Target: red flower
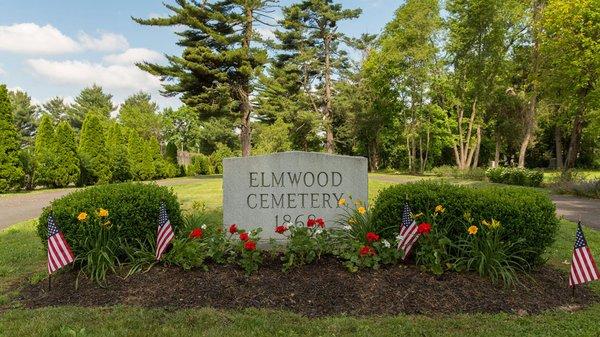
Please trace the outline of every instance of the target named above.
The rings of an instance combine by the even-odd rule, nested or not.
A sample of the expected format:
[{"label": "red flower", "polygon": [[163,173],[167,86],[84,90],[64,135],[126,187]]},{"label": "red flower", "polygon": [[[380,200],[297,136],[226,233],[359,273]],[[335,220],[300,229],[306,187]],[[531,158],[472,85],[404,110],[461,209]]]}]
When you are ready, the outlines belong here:
[{"label": "red flower", "polygon": [[324,228],[325,226],[325,224],[323,218],[318,218],[315,220],[319,227]]},{"label": "red flower", "polygon": [[423,223],[419,224],[417,229],[417,233],[422,234],[426,234],[430,233],[431,229],[431,225],[428,223]]},{"label": "red flower", "polygon": [[380,237],[378,234],[372,232],[368,232],[366,235],[366,239],[368,242],[372,242],[377,241],[381,238]]},{"label": "red flower", "polygon": [[239,237],[241,241],[248,241],[249,239],[249,234],[246,232],[242,232],[244,233],[240,233]]},{"label": "red flower", "polygon": [[289,229],[287,227],[283,225],[280,225],[275,227],[275,232],[281,234],[282,234]]},{"label": "red flower", "polygon": [[195,228],[190,232],[189,237],[193,239],[202,237],[203,233],[202,229],[200,228]]},{"label": "red flower", "polygon": [[229,231],[232,235],[233,234],[237,232],[237,226],[236,224],[232,224],[231,226],[230,224]]},{"label": "red flower", "polygon": [[375,250],[373,247],[369,246],[362,246],[359,251],[359,255],[362,256],[373,256],[377,255]]},{"label": "red flower", "polygon": [[307,223],[307,227],[312,227],[310,228],[314,227],[317,222],[316,219],[312,218],[308,219]]},{"label": "red flower", "polygon": [[249,240],[244,243],[244,249],[249,250],[247,251],[252,251],[256,250],[256,243],[253,241]]}]

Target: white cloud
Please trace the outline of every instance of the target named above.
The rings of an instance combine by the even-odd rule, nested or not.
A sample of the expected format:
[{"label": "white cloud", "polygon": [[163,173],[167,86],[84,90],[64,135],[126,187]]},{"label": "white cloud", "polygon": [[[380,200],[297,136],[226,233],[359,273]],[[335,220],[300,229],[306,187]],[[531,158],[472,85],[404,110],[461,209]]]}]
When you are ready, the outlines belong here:
[{"label": "white cloud", "polygon": [[0,50],[17,53],[53,55],[79,51],[80,47],[77,42],[62,33],[57,29],[51,25],[40,26],[34,23],[22,23],[20,24],[14,24],[10,26],[0,26]]},{"label": "white cloud", "polygon": [[0,75],[6,74],[6,72],[0,65]]},{"label": "white cloud", "polygon": [[43,59],[29,59],[26,62],[35,74],[39,75],[46,78],[52,82],[60,84],[71,84],[85,86],[95,83],[108,89],[117,90],[127,89],[152,91],[160,87],[160,80],[156,77],[149,74],[141,70],[134,65],[110,65],[106,66],[101,64],[84,61],[69,60],[65,61],[54,61]]},{"label": "white cloud", "polygon": [[154,62],[162,59],[163,58],[162,54],[152,50],[144,48],[131,48],[120,54],[114,54],[108,55],[103,58],[104,61],[111,64],[125,64],[129,65],[145,61],[150,62]]},{"label": "white cloud", "polygon": [[124,36],[120,34],[110,33],[101,33],[100,38],[95,38],[88,34],[81,31],[78,36],[78,40],[84,48],[89,50],[109,52],[111,51],[124,50],[128,48],[129,44],[127,40]]},{"label": "white cloud", "polygon": [[274,33],[275,27],[265,26],[261,27],[256,28],[256,32],[264,39],[275,39],[275,35]]}]

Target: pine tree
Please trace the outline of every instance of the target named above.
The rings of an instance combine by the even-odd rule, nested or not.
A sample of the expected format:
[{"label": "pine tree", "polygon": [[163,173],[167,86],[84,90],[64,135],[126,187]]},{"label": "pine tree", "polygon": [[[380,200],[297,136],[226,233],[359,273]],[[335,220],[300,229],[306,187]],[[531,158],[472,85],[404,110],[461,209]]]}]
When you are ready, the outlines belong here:
[{"label": "pine tree", "polygon": [[43,104],[41,110],[42,114],[46,114],[50,115],[53,121],[57,123],[64,120],[69,120],[69,105],[64,102],[64,98],[58,96],[49,100]]},{"label": "pine tree", "polygon": [[19,155],[20,145],[19,133],[15,126],[10,102],[7,90],[5,85],[0,85],[0,194],[17,188],[21,185],[24,178],[24,173],[20,165]]},{"label": "pine tree", "polygon": [[107,119],[110,117],[110,113],[116,109],[112,102],[112,95],[104,93],[102,87],[95,85],[94,86],[83,89],[75,99],[75,103],[70,107],[67,113],[72,126],[77,130],[82,129],[82,124],[88,114],[92,112],[103,119]]},{"label": "pine tree", "polygon": [[55,146],[56,168],[54,176],[54,185],[58,187],[65,187],[72,183],[76,183],[78,181],[80,173],[80,164],[77,152],[77,146],[75,133],[69,123],[65,121],[61,121],[58,125],[55,131]]},{"label": "pine tree", "polygon": [[81,171],[79,185],[87,185],[108,183],[111,178],[109,154],[106,145],[105,136],[102,123],[99,116],[95,113],[91,113],[86,116],[82,126],[78,150],[81,163]]},{"label": "pine tree", "polygon": [[35,140],[35,149],[34,153],[35,167],[34,180],[36,185],[51,187],[54,187],[57,159],[55,152],[56,146],[55,147],[54,129],[52,121],[49,115],[43,115],[38,128]]},{"label": "pine tree", "polygon": [[132,175],[134,180],[149,180],[153,178],[155,174],[155,170],[149,143],[150,142],[146,141],[135,132],[131,131],[128,138],[128,149]]},{"label": "pine tree", "polygon": [[147,63],[141,64],[140,68],[167,81],[164,85],[164,92],[169,95],[181,94],[182,101],[199,112],[201,117],[226,117],[239,120],[241,146],[243,155],[248,157],[251,146],[250,117],[252,113],[251,95],[253,91],[252,83],[267,60],[266,48],[261,47],[255,27],[256,23],[264,20],[265,12],[276,2],[271,0],[233,1],[229,0],[215,1],[199,1],[177,0],[177,5],[164,4],[173,13],[169,18],[133,19],[142,25],[166,26],[183,26],[187,29],[178,33],[180,37],[179,45],[184,46],[183,56],[168,56],[169,65],[165,66]]},{"label": "pine tree", "polygon": [[122,127],[117,123],[112,123],[109,129],[107,137],[107,147],[109,152],[111,172],[112,172],[112,182],[122,182],[132,180],[131,170],[127,148],[127,140],[122,131]]},{"label": "pine tree", "polygon": [[13,114],[16,125],[21,134],[22,146],[23,147],[31,145],[37,126],[36,116],[37,112],[37,106],[31,103],[31,98],[27,93],[20,91],[9,91],[9,97],[13,110]]}]

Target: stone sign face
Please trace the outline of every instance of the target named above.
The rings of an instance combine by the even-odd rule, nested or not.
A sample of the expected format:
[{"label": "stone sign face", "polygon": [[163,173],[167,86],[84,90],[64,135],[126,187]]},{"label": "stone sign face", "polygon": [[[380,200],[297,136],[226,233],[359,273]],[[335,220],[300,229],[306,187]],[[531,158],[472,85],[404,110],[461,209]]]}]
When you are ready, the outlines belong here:
[{"label": "stone sign face", "polygon": [[[250,230],[258,227],[262,228],[261,238],[269,240],[269,238],[282,239],[282,236],[274,232],[275,226],[287,223],[298,225],[305,225],[308,219],[321,217],[325,220],[326,226],[331,227],[340,214],[344,214],[343,208],[337,205],[341,197],[348,200],[367,202],[368,193],[367,158],[306,152],[286,152],[269,155],[240,158],[227,158],[223,160],[223,215],[224,225],[237,224],[238,228]],[[348,202],[351,208],[353,203]]]}]

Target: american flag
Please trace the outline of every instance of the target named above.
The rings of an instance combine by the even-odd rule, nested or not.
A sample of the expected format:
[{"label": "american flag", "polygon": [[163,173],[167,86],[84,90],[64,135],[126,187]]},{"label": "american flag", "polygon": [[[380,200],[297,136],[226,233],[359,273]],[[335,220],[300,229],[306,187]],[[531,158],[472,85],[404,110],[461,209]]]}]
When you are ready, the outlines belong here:
[{"label": "american flag", "polygon": [[64,237],[62,233],[57,226],[52,214],[48,218],[48,272],[50,274],[74,261],[74,256],[70,247]]},{"label": "american flag", "polygon": [[157,246],[156,249],[156,259],[160,260],[164,252],[173,238],[174,236],[173,230],[169,219],[166,210],[165,204],[161,203],[158,222]]},{"label": "american flag", "polygon": [[571,266],[569,281],[569,286],[573,287],[576,285],[599,279],[600,274],[590,250],[585,239],[580,222],[579,221],[577,230]]},{"label": "american flag", "polygon": [[404,259],[407,257],[414,244],[420,236],[417,232],[418,227],[415,221],[410,216],[411,212],[408,204],[406,202],[404,206],[402,221],[402,224],[400,228],[400,237],[398,245],[398,249],[402,249],[404,253],[403,258]]}]

